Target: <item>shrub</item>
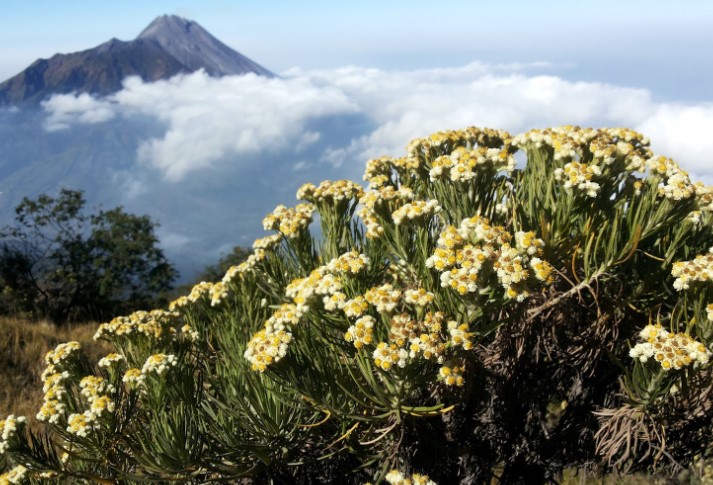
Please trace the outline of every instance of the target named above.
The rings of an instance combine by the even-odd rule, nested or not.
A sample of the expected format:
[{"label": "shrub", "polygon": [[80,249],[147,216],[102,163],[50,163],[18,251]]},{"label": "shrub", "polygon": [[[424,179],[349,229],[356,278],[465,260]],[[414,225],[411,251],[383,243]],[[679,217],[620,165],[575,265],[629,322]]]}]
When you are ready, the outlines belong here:
[{"label": "shrub", "polygon": [[[280,206],[264,219],[264,229],[277,232],[255,242],[255,252],[216,283],[200,283],[164,310],[135,313],[101,325],[95,337],[110,342],[117,350],[92,367],[74,342],[60,346],[46,357],[45,401],[39,415],[51,432],[45,441],[15,425],[3,442],[5,467],[36,476],[43,473],[58,480],[223,482],[243,480],[253,483],[363,483],[367,481],[456,483],[489,482],[497,469],[503,483],[546,481],[573,467],[594,472],[658,469],[671,474],[707,456],[712,428],[710,347],[713,336],[711,224],[713,189],[694,183],[672,160],[652,154],[647,138],[630,130],[563,127],[511,136],[503,131],[473,128],[439,133],[411,142],[405,157],[369,160],[365,176],[369,189],[345,180],[301,187],[297,197],[306,201],[292,208]],[[308,230],[317,211],[323,236],[318,242]],[[517,169],[516,155],[527,160]]]},{"label": "shrub", "polygon": [[16,224],[0,231],[0,285],[2,289],[0,309],[3,313],[49,319],[56,322],[110,318],[120,312],[150,307],[158,293],[168,290],[177,274],[173,266],[166,261],[154,232],[156,225],[148,216],[138,216],[126,213],[121,207],[86,215],[84,211],[85,200],[81,191],[62,189],[56,198],[42,194],[36,199],[25,198],[16,208]]}]

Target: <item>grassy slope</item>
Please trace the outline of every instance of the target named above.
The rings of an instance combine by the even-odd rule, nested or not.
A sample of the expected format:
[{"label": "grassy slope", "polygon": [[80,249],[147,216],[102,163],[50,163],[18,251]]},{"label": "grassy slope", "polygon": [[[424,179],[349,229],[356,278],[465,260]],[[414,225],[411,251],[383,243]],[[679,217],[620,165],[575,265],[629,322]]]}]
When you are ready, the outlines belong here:
[{"label": "grassy slope", "polygon": [[0,418],[10,414],[26,416],[31,423],[35,422],[35,415],[42,404],[43,394],[40,376],[45,367],[44,357],[46,353],[60,343],[74,340],[78,341],[91,360],[95,362],[109,351],[109,347],[102,342],[93,342],[92,337],[97,327],[95,323],[68,325],[60,327],[46,323],[34,323],[20,319],[0,317]]}]

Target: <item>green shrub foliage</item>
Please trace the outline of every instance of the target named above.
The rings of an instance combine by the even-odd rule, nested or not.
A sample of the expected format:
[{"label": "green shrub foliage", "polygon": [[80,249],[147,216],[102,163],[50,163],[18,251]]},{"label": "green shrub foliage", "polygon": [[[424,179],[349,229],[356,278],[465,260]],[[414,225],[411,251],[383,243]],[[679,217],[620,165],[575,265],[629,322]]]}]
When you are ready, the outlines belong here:
[{"label": "green shrub foliage", "polygon": [[130,214],[119,208],[86,214],[84,209],[85,201],[82,192],[62,188],[57,197],[42,195],[35,199],[25,198],[16,208],[16,223],[0,231],[0,281],[3,291],[0,301],[0,311],[38,318],[48,318],[59,323],[71,320],[110,318],[118,312],[150,307],[158,293],[169,289],[177,274],[173,267],[165,258],[154,233],[156,225],[149,217]]},{"label": "green shrub foliage", "polygon": [[[2,459],[8,473],[62,482],[74,479],[107,483],[153,481],[275,483],[470,483],[489,482],[495,472],[504,483],[546,481],[573,467],[591,472],[653,470],[674,474],[708,452],[712,434],[710,347],[713,339],[712,188],[694,183],[672,160],[652,154],[647,138],[630,130],[560,127],[512,136],[504,131],[474,128],[438,133],[411,142],[403,158],[384,157],[367,162],[365,188],[348,180],[304,185],[297,194],[303,202],[291,208],[280,206],[263,221],[269,235],[256,241],[249,259],[229,269],[221,281],[199,284],[164,310],[138,312],[100,325],[95,338],[108,340],[117,350],[93,366],[74,342],[62,345],[47,356],[45,399],[37,418],[46,423],[49,434],[34,435],[13,417],[3,423]],[[308,228],[318,213],[322,239],[313,239]]]}]

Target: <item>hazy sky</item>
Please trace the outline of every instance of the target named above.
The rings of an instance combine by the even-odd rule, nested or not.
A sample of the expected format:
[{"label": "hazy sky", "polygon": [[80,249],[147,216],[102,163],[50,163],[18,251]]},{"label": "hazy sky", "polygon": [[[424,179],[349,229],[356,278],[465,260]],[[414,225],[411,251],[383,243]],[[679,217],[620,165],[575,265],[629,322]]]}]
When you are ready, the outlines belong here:
[{"label": "hazy sky", "polygon": [[75,0],[5,0],[0,18],[0,80],[4,80],[25,68],[37,58],[94,47],[112,37],[127,40],[134,38],[153,18],[164,13],[177,14],[196,21],[227,44],[277,73],[296,66],[304,68],[332,68],[349,65],[387,69],[410,69],[461,66],[477,60],[490,63],[546,61],[553,64],[549,72],[569,80],[596,81],[650,89],[657,99],[685,101],[713,100],[713,34],[713,0],[664,1],[660,0],[509,1],[407,0],[343,2],[337,1],[238,1],[196,0],[192,1],[126,0],[119,2],[90,2]]}]

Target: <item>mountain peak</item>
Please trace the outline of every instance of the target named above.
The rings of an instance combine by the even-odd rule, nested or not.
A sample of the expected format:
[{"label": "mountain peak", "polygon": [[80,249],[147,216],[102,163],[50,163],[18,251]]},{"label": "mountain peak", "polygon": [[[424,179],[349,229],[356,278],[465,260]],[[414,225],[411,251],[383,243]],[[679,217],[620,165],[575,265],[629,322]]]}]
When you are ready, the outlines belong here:
[{"label": "mountain peak", "polygon": [[121,90],[123,79],[129,76],[138,76],[148,82],[169,78],[177,74],[193,72],[202,69],[211,76],[238,75],[250,73],[270,77],[274,74],[221,42],[196,22],[174,15],[163,15],[158,17],[132,41],[122,41],[114,38],[94,48],[70,54],[57,54],[48,59],[39,59],[18,75],[0,84],[0,106],[27,102],[38,103],[54,94],[76,92],[104,95]]},{"label": "mountain peak", "polygon": [[176,15],[161,15],[148,25],[139,35],[136,39],[147,39],[161,37],[166,35],[187,34],[194,28],[202,29],[198,23]]},{"label": "mountain peak", "polygon": [[242,55],[221,42],[196,22],[176,15],[163,15],[158,17],[141,32],[136,40],[156,41],[163,50],[178,60],[191,71],[203,69],[210,75],[224,75],[243,74],[250,72],[270,77],[275,76],[271,72]]}]

